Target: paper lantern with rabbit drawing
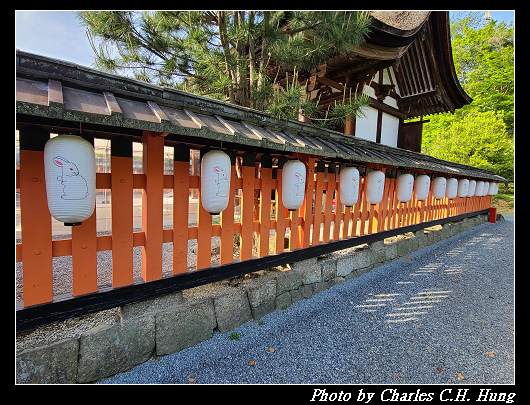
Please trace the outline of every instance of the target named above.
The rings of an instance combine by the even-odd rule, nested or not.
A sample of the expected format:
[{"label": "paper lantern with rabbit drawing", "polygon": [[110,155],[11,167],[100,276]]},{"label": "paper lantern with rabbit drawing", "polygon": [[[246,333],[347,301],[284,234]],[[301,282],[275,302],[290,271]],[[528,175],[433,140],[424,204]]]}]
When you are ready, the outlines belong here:
[{"label": "paper lantern with rabbit drawing", "polygon": [[211,150],[202,157],[201,166],[201,203],[204,209],[213,215],[222,212],[228,206],[230,195],[230,187],[231,161],[229,156],[224,152],[220,150]]},{"label": "paper lantern with rabbit drawing", "polygon": [[96,184],[95,173],[95,158],[94,149],[91,143],[78,136],[70,135],[60,135],[47,141],[44,151],[45,173],[48,207],[53,217],[66,225],[79,225],[93,214],[95,206],[95,188]]}]

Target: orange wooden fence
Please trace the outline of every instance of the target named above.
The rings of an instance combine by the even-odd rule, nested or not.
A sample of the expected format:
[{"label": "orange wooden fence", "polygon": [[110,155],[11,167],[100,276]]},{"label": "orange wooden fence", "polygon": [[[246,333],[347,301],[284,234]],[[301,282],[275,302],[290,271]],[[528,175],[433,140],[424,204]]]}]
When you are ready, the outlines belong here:
[{"label": "orange wooden fence", "polygon": [[[142,278],[147,282],[162,278],[162,243],[173,242],[173,275],[188,272],[188,240],[197,240],[196,269],[212,267],[211,244],[213,235],[220,237],[220,265],[240,261],[310,246],[480,210],[490,207],[491,196],[434,200],[431,192],[427,200],[420,202],[414,198],[403,204],[397,201],[396,178],[386,178],[383,201],[375,206],[367,203],[364,176],[361,180],[359,201],[351,209],[340,203],[338,163],[317,162],[321,158],[310,155],[297,155],[307,166],[306,198],[300,209],[289,213],[283,206],[281,200],[281,168],[272,168],[270,156],[251,153],[238,153],[242,158],[240,177],[236,173],[236,165],[231,168],[231,197],[228,207],[220,215],[220,224],[212,224],[212,216],[200,205],[200,176],[190,176],[190,146],[166,141],[159,133],[143,131],[143,174],[133,174],[132,139],[124,136],[111,139],[111,173],[97,173],[96,189],[110,189],[112,193],[112,235],[96,235],[96,212],[80,226],[72,227],[71,239],[52,240],[51,218],[47,205],[44,177],[43,143],[50,135],[34,128],[30,130],[21,129],[20,168],[16,174],[17,186],[20,190],[21,236],[22,243],[16,245],[16,261],[23,261],[23,299],[25,307],[53,301],[53,257],[72,255],[73,296],[97,292],[97,251],[112,250],[112,288],[133,284],[133,247],[142,246]],[[163,189],[173,189],[173,229],[163,229]],[[142,189],[142,231],[133,233],[133,189]],[[196,226],[188,226],[189,189],[199,189],[198,221]],[[164,144],[175,147],[173,175],[165,175],[163,164]],[[239,222],[234,222],[236,189],[241,197],[241,217]],[[29,135],[40,140],[40,146],[24,148],[22,138]],[[240,234],[239,258],[234,258],[234,237]],[[382,170],[392,168],[379,165],[369,165]]]}]

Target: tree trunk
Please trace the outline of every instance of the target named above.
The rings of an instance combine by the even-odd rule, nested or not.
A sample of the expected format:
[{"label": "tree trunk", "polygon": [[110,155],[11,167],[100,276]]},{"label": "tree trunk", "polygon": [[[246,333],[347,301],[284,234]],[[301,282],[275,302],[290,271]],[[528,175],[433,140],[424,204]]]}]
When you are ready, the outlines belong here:
[{"label": "tree trunk", "polygon": [[235,77],[229,63],[230,59],[230,52],[229,45],[227,39],[227,35],[225,15],[225,11],[218,11],[217,15],[218,19],[219,35],[220,35],[221,45],[222,45],[225,59],[225,71],[227,76],[231,78],[231,84],[228,86],[229,100],[231,104],[235,104],[235,100],[234,87]]}]

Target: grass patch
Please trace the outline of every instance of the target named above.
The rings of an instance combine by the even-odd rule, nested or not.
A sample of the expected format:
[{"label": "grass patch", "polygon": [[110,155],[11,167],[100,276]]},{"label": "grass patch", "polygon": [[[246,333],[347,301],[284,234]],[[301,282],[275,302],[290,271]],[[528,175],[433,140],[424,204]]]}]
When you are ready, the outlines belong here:
[{"label": "grass patch", "polygon": [[503,214],[501,213],[510,214],[514,214],[514,194],[504,194],[500,193],[492,197],[492,207],[497,208],[497,212]]},{"label": "grass patch", "polygon": [[240,337],[240,334],[237,332],[232,332],[229,336],[230,339],[232,340],[239,341]]}]

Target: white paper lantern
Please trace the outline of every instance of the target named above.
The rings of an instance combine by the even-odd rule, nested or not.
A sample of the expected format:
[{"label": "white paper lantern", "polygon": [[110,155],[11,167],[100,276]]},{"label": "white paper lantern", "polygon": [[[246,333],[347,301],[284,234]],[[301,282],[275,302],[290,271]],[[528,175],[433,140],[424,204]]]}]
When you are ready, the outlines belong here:
[{"label": "white paper lantern", "polygon": [[59,135],[47,141],[44,150],[45,177],[48,206],[50,212],[53,217],[67,226],[79,225],[93,214],[95,206],[95,190],[96,180],[95,157],[93,145],[81,137],[73,135]]},{"label": "white paper lantern", "polygon": [[476,185],[477,184],[476,180],[470,180],[469,185],[468,194],[467,192],[467,197],[472,197],[475,195]]},{"label": "white paper lantern", "polygon": [[225,153],[219,150],[211,150],[204,155],[201,162],[201,201],[203,208],[212,215],[217,214],[226,209],[230,196],[231,161],[229,156]]},{"label": "white paper lantern", "polygon": [[492,195],[492,196],[497,194],[498,190],[498,184],[493,182],[491,184],[490,182],[489,192],[488,190],[488,195]]},{"label": "white paper lantern", "polygon": [[341,202],[346,206],[351,207],[357,203],[359,195],[359,172],[357,168],[351,167],[347,167],[340,172],[340,198]]},{"label": "white paper lantern", "polygon": [[449,178],[448,180],[447,178],[446,189],[446,196],[449,200],[453,199],[457,196],[458,188],[458,180],[455,178]]},{"label": "white paper lantern", "polygon": [[488,182],[484,182],[484,187],[482,195],[484,196],[488,195],[489,191],[490,183]]},{"label": "white paper lantern", "polygon": [[415,182],[415,196],[417,200],[422,201],[426,200],[427,199],[429,194],[430,186],[431,181],[429,176],[425,175],[421,175],[419,176],[418,176]]},{"label": "white paper lantern", "polygon": [[365,179],[367,183],[366,190],[367,202],[373,205],[378,204],[382,200],[384,189],[385,179],[385,175],[382,171],[376,170],[370,172]]},{"label": "white paper lantern", "polygon": [[484,181],[477,181],[475,193],[475,196],[480,197],[484,196],[483,195],[484,185]]},{"label": "white paper lantern", "polygon": [[289,211],[293,211],[301,207],[304,199],[306,179],[306,167],[304,163],[299,160],[290,160],[284,164],[282,172],[282,200],[283,204]]},{"label": "white paper lantern", "polygon": [[462,198],[467,196],[469,188],[469,180],[467,179],[462,179],[458,180],[458,196]]},{"label": "white paper lantern", "polygon": [[446,193],[446,188],[447,182],[446,178],[442,177],[436,177],[433,181],[433,195],[435,199],[439,200],[444,198]]},{"label": "white paper lantern", "polygon": [[403,203],[407,202],[411,199],[413,190],[414,182],[414,178],[412,174],[408,173],[404,173],[398,177],[397,182],[397,197],[399,201]]}]

